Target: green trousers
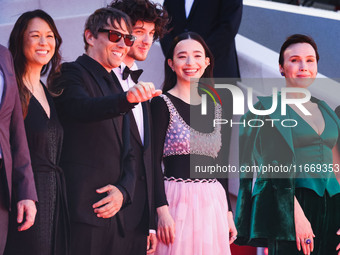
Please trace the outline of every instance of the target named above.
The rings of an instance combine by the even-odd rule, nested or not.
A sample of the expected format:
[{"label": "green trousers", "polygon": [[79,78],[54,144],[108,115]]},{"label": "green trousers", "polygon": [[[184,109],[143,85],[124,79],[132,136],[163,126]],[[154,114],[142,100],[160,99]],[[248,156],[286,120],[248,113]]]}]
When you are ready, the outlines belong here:
[{"label": "green trousers", "polygon": [[[301,206],[307,218],[310,222],[315,235],[314,242],[314,250],[310,255],[337,255],[336,247],[340,242],[340,236],[336,235],[337,230],[340,228],[340,194],[337,194],[330,198],[327,192],[326,192],[323,197],[318,196],[313,190],[302,188],[297,188],[295,194],[295,195]],[[303,253],[302,248],[300,252],[297,249],[296,241],[282,241],[273,239],[268,242],[269,255],[302,255]]]}]

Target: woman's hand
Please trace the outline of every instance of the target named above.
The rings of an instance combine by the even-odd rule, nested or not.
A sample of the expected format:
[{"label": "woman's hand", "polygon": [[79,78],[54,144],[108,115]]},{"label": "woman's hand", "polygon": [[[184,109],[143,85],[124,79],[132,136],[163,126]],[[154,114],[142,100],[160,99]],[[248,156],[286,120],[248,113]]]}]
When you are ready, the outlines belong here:
[{"label": "woman's hand", "polygon": [[[310,255],[314,248],[314,243],[313,239],[315,236],[314,234],[310,223],[306,217],[299,203],[295,197],[294,198],[294,218],[295,222],[296,240],[297,248],[300,252],[302,246],[303,253],[306,255]],[[310,244],[307,244],[306,241],[308,239],[310,240]]]},{"label": "woman's hand", "polygon": [[158,225],[157,236],[160,241],[167,245],[174,242],[175,236],[175,223],[172,217],[169,212],[168,207],[169,206],[165,205],[158,208],[157,207],[158,221]]},{"label": "woman's hand", "polygon": [[228,211],[227,220],[228,220],[229,232],[229,244],[232,244],[237,238],[237,230],[234,223],[233,214],[231,211]]}]

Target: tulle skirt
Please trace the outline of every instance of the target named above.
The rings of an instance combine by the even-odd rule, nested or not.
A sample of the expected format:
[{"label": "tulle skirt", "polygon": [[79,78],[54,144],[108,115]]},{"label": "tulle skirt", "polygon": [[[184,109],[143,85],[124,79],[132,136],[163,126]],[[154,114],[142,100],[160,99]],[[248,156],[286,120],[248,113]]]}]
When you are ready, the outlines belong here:
[{"label": "tulle skirt", "polygon": [[229,233],[227,217],[228,207],[225,190],[219,182],[209,183],[190,183],[171,181],[165,181],[165,189],[169,206],[170,213],[175,221],[175,239],[174,243],[168,246],[159,241],[155,255],[227,255],[231,254],[229,244]]}]

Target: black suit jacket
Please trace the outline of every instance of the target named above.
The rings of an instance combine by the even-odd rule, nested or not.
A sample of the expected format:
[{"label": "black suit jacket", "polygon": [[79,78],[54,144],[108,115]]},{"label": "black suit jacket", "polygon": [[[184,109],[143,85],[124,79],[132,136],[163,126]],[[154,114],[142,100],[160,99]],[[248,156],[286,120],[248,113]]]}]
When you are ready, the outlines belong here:
[{"label": "black suit jacket", "polygon": [[187,20],[185,12],[185,0],[165,0],[164,5],[172,20],[167,28],[172,29],[161,41],[162,50],[165,55],[170,47],[173,40],[177,35],[187,31],[192,31],[201,35],[206,42],[215,57],[214,77],[226,77],[235,78],[239,77],[239,72],[234,39],[237,33],[241,21],[242,11],[242,0],[195,0]]},{"label": "black suit jacket", "polygon": [[[134,116],[132,111],[129,111],[131,135],[131,145],[135,159],[135,172],[137,176],[135,190],[133,196],[133,203],[123,210],[126,226],[130,230],[134,230],[137,226],[142,228],[145,234],[149,235],[149,229],[156,229],[154,209],[154,177],[152,141],[152,125],[150,103],[148,102],[142,102],[144,130],[144,145],[142,142]],[[114,74],[114,80],[120,87],[120,93],[123,92],[122,88],[117,77]]]},{"label": "black suit jacket", "polygon": [[[61,163],[66,178],[70,215],[72,221],[81,222],[98,226],[102,226],[108,223],[108,219],[98,218],[93,210],[92,205],[107,194],[96,194],[96,189],[109,184],[115,185],[125,194],[124,201],[128,204],[133,196],[136,179],[134,168],[134,159],[129,144],[129,137],[125,131],[128,127],[124,127],[123,115],[135,106],[126,100],[126,93],[122,93],[114,82],[112,77],[98,62],[86,55],[82,55],[75,62],[62,64],[61,75],[54,81],[53,86],[64,88],[63,93],[54,99],[60,119],[64,129],[64,139]],[[116,215],[122,224],[120,212]]]}]

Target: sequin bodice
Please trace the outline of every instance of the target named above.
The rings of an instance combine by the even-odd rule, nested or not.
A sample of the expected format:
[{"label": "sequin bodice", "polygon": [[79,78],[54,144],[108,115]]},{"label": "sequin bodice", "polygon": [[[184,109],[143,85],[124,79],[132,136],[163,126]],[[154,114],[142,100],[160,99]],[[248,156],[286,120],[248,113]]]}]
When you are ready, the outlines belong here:
[{"label": "sequin bodice", "polygon": [[[215,158],[217,157],[222,145],[221,136],[221,126],[217,125],[212,133],[202,133],[195,130],[188,125],[179,114],[177,110],[171,101],[167,96],[163,94],[161,96],[165,101],[169,111],[170,115],[169,125],[166,133],[163,153],[163,157],[174,155],[184,155],[193,154],[209,156]],[[215,107],[215,119],[221,119],[221,106],[217,104]]]}]

